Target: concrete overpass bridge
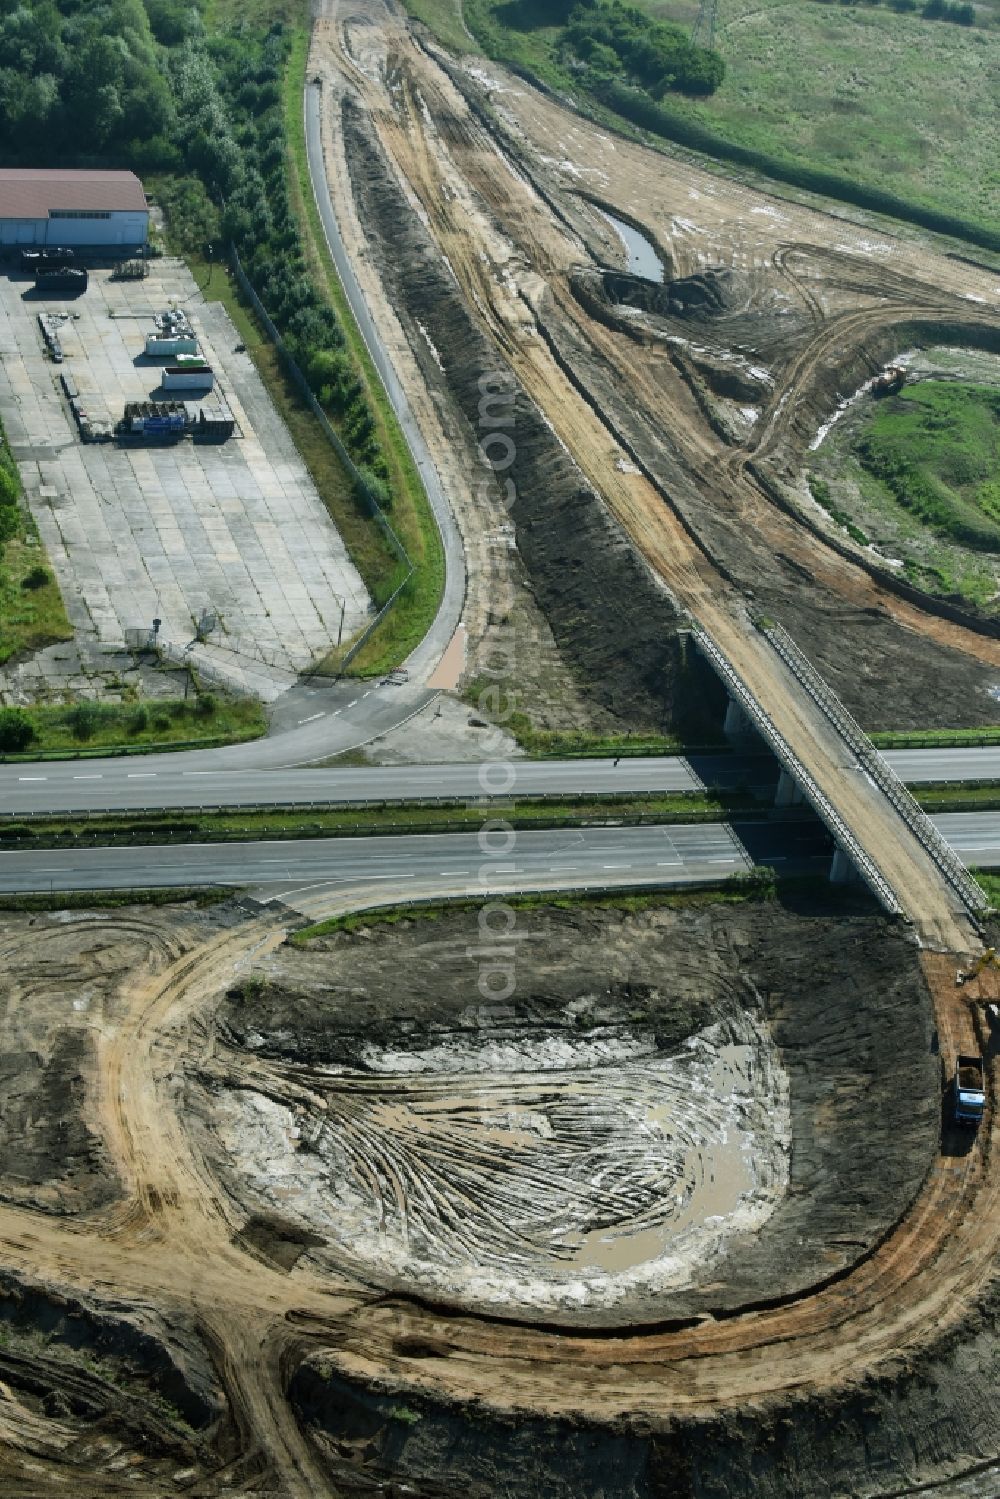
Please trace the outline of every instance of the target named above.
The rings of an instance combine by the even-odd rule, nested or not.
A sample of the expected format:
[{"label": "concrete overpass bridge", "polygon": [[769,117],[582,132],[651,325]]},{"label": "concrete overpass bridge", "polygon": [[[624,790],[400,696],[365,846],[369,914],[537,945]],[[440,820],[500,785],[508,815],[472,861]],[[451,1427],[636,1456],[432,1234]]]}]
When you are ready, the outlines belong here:
[{"label": "concrete overpass bridge", "polygon": [[826,682],[779,624],[762,623],[755,633],[728,632],[726,648],[705,629],[695,626],[690,636],[727,690],[726,733],[736,743],[760,736],[783,767],[776,798],[779,805],[809,802],[836,842],[830,873],[833,881],[861,877],[886,910],[912,922],[923,945],[945,951],[971,950],[978,945],[979,917],[989,902],[962,862]]}]

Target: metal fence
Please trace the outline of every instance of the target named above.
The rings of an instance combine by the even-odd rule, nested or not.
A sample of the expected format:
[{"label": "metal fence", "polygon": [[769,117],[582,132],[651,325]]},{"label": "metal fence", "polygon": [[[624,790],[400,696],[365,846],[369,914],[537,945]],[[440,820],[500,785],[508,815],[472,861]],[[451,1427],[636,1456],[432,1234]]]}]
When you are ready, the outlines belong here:
[{"label": "metal fence", "polygon": [[785,663],[851,749],[861,765],[906,823],[970,912],[981,912],[989,903],[984,892],[908,790],[902,781],[781,624],[762,626],[762,632]]}]

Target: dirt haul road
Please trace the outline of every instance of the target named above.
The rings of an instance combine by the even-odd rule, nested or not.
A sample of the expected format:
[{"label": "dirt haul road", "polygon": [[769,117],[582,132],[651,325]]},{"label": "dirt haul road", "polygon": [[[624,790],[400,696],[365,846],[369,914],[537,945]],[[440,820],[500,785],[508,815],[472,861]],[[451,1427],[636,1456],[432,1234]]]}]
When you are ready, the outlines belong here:
[{"label": "dirt haul road", "polygon": [[[973,940],[956,899],[923,851],[863,775],[845,767],[844,747],[749,622],[746,591],[732,587],[732,569],[717,564],[719,519],[743,552],[748,537],[854,609],[877,609],[901,627],[1000,668],[1000,644],[922,611],[889,592],[773,504],[759,479],[767,456],[780,451],[784,464],[804,408],[822,403],[819,375],[834,354],[841,369],[883,328],[906,322],[994,329],[996,319],[964,300],[975,275],[952,261],[934,284],[826,249],[833,221],[726,186],[691,169],[669,170],[671,194],[722,197],[708,223],[669,250],[676,270],[729,252],[742,277],[740,301],[773,301],[776,287],[804,287],[785,349],[771,331],[773,379],[767,408],[739,448],[722,443],[679,376],[669,379],[663,341],[626,339],[611,317],[589,316],[572,283],[595,240],[583,200],[550,181],[536,186],[539,164],[562,160],[600,184],[601,199],[632,218],[640,191],[651,218],[661,214],[665,163],[653,153],[607,138],[519,83],[496,86],[486,107],[474,78],[444,68],[411,39],[404,25],[374,0],[368,5],[329,6],[316,31],[312,64],[327,86],[328,128],[345,92],[364,106],[346,105],[348,167],[357,177],[360,154],[382,152],[396,176],[395,222],[408,211],[424,222],[482,332],[678,605],[709,631],[877,866],[930,946],[961,951]],[[738,251],[713,229],[730,212],[746,224],[762,213],[764,228],[750,257],[742,234]],[[774,224],[793,217],[816,238],[791,246]],[[588,162],[587,151],[614,153],[614,174]],[[860,235],[836,224],[846,242]]]}]

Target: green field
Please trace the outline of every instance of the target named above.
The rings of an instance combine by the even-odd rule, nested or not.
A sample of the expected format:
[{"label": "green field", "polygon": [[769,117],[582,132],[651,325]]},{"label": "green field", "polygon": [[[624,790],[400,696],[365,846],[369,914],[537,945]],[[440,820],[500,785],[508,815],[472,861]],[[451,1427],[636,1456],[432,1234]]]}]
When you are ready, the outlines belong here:
[{"label": "green field", "polygon": [[794,156],[918,202],[1000,229],[1000,167],[997,148],[997,80],[1000,67],[1000,30],[995,9],[979,6],[980,17],[994,24],[968,28],[868,5],[847,7],[810,0],[719,0],[716,43],[727,64],[727,77],[716,95],[693,111],[732,140],[763,150]]},{"label": "green field", "polygon": [[1000,553],[1000,388],[927,380],[875,405],[867,428],[854,447],[866,471],[885,485],[896,500],[939,535],[979,551]]},{"label": "green field", "polygon": [[[879,5],[824,4],[819,0],[717,0],[714,45],[726,62],[726,78],[712,97],[696,101],[671,94],[664,102],[672,119],[707,129],[726,142],[787,164],[793,172],[828,171],[868,189],[981,226],[986,233],[1000,235],[1000,156],[997,149],[997,80],[1000,67],[1000,4],[995,0],[976,6],[977,25],[970,27],[899,13]],[[483,50],[521,66],[583,101],[586,80],[559,67],[554,51],[557,29],[516,30],[503,24],[503,0],[464,0],[464,18]],[[454,49],[471,45],[460,29],[459,0],[406,0],[408,9]],[[686,0],[638,0],[651,17],[693,26],[699,6]]]},{"label": "green field", "polygon": [[1000,384],[930,379],[907,386],[899,395],[877,403],[865,401],[833,430],[811,461],[810,485],[813,495],[857,542],[873,542],[882,555],[902,563],[904,575],[917,586],[940,595],[953,595],[985,612],[997,613],[1000,582]]}]

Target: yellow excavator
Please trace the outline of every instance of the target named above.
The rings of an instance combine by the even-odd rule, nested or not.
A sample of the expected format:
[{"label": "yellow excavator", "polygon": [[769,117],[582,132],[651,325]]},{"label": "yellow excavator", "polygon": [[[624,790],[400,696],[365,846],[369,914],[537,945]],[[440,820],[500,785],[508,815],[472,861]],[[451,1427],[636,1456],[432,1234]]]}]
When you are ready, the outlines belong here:
[{"label": "yellow excavator", "polygon": [[990,947],[985,949],[970,969],[957,969],[955,978],[956,986],[960,986],[977,977],[988,968],[995,968],[1000,970],[1000,958],[996,948]]}]

